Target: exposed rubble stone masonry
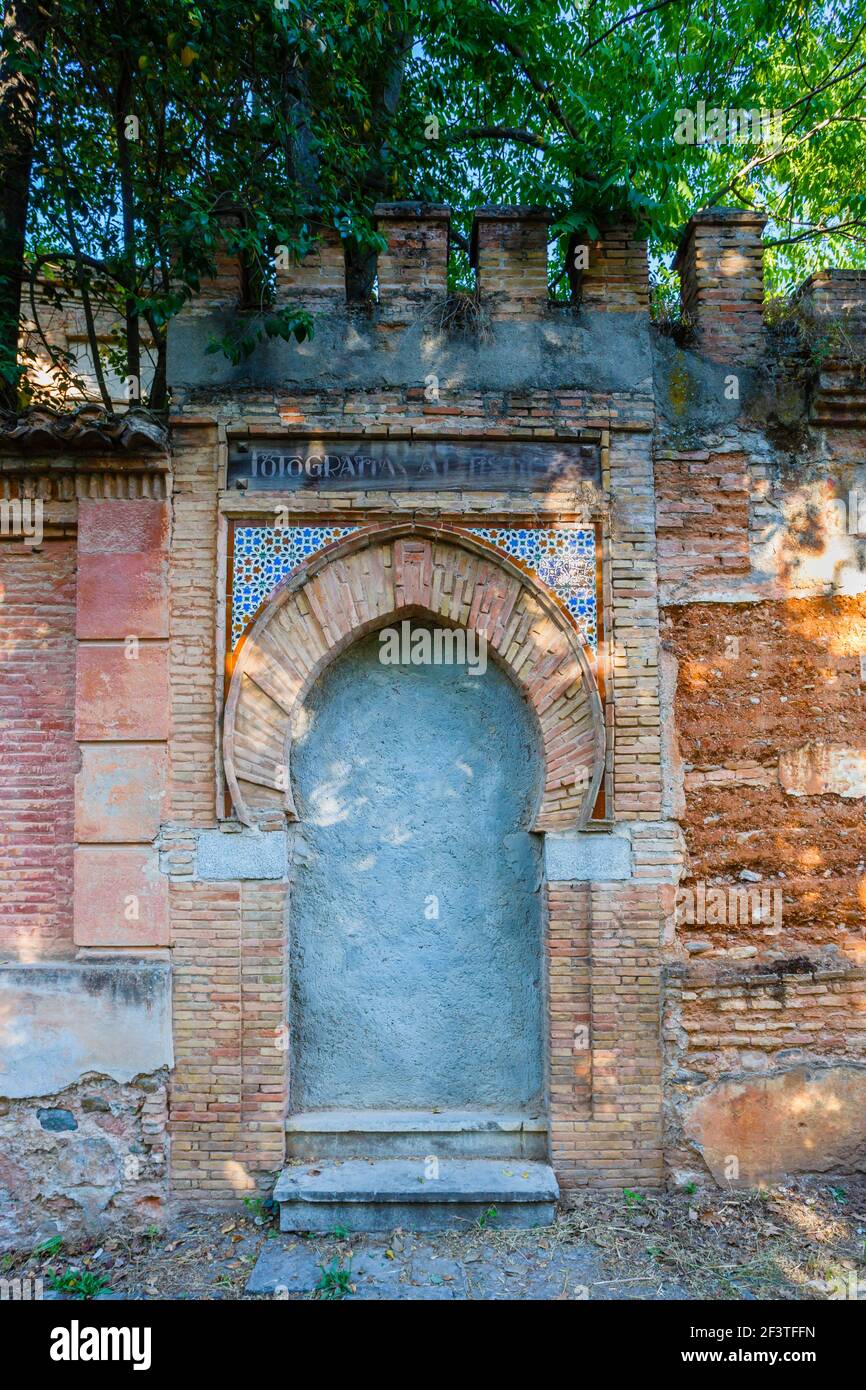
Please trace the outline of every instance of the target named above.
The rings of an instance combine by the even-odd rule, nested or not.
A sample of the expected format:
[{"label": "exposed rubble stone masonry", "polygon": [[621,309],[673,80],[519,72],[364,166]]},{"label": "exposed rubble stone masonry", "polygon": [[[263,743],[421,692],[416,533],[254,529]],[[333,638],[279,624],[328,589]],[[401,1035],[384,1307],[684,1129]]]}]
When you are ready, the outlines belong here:
[{"label": "exposed rubble stone masonry", "polygon": [[[866,315],[866,283],[851,272],[824,271],[803,287],[798,311],[817,345],[814,373],[791,372],[762,316],[761,220],[733,209],[710,209],[688,227],[678,262],[693,345],[680,347],[649,324],[646,248],[627,225],[604,229],[567,305],[547,299],[546,216],[538,210],[480,208],[471,239],[478,295],[462,305],[446,292],[449,210],[404,203],[380,207],[379,301],[346,305],[341,244],[335,234],[279,276],[278,299],[310,308],[317,332],[303,345],[267,341],[240,367],[204,349],[243,313],[241,268],[224,255],[217,277],[172,325],[169,347],[170,433],[133,410],[118,426],[90,407],[64,418],[38,412],[0,427],[0,501],[39,500],[42,534],[0,536],[0,950],[0,1240],[9,1244],[57,1229],[158,1221],[171,1202],[218,1202],[269,1189],[285,1157],[299,997],[288,963],[311,814],[325,828],[343,816],[340,766],[324,768],[312,811],[292,782],[292,748],[306,733],[320,676],[360,637],[404,620],[480,631],[532,716],[539,795],[525,824],[494,844],[477,825],[477,856],[544,866],[532,888],[543,908],[544,1102],[525,1118],[541,1129],[560,1188],[763,1183],[785,1174],[866,1170],[866,716],[866,542],[855,497],[866,492],[866,399],[856,357]],[[553,568],[547,577],[481,535],[581,526],[597,538],[596,647],[585,641]],[[261,606],[233,645],[231,606],[236,527],[308,526],[318,539],[295,566],[267,579]],[[263,481],[244,465],[256,449],[295,457],[347,439],[360,457],[399,442],[412,472],[366,480]],[[353,970],[352,931],[364,929],[364,864],[348,877],[341,970]],[[426,891],[429,967],[436,970],[452,884]],[[388,853],[406,866],[397,897],[408,898],[423,880],[424,855],[396,829]],[[358,1109],[363,1110],[365,1048],[394,1045],[358,1025]],[[460,480],[445,486],[428,461],[448,447]],[[427,756],[433,734],[420,728],[406,775]],[[528,835],[539,852],[522,858],[515,846]]]},{"label": "exposed rubble stone masonry", "polygon": [[38,1104],[22,1100],[0,1100],[0,1176],[3,1182],[0,1209],[0,1241],[5,1246],[23,1241],[35,1245],[61,1229],[74,1237],[91,1234],[110,1223],[146,1226],[160,1222],[165,1209],[165,1178],[167,1162],[167,1073],[163,1071],[136,1079],[135,1085],[120,1085],[110,1077],[86,1073],[76,1085],[39,1098]]}]

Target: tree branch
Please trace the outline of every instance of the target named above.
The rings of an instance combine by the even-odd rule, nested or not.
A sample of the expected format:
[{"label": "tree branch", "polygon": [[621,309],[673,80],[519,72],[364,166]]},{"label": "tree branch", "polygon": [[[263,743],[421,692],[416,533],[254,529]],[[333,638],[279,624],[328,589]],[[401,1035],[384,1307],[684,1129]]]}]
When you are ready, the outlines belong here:
[{"label": "tree branch", "polygon": [[672,3],[678,3],[678,0],[658,0],[656,4],[649,5],[623,16],[613,24],[597,38],[585,44],[578,56],[583,57],[595,47],[602,43],[619,28],[643,16],[661,9]]},{"label": "tree branch", "polygon": [[852,236],[848,228],[859,228],[866,234],[866,222],[862,219],[852,219],[836,225],[822,226],[813,226],[801,232],[784,237],[765,241],[764,245],[770,247],[792,245],[819,236],[843,235],[847,240],[852,240],[858,243],[866,242],[866,236],[862,237]]},{"label": "tree branch", "polygon": [[[568,135],[573,139],[578,140],[578,134],[563,112],[549,84],[536,77],[529,67],[527,56],[517,43],[503,35],[493,41],[500,43],[518,63],[524,76],[536,92],[542,97],[551,113],[560,123]],[[509,18],[497,7],[494,0],[489,0],[491,10],[501,19]]]},{"label": "tree branch", "polygon": [[495,139],[525,144],[543,150],[549,147],[548,143],[543,137],[522,129],[500,126],[479,126],[456,131],[447,137],[447,143],[458,143],[464,139]]}]

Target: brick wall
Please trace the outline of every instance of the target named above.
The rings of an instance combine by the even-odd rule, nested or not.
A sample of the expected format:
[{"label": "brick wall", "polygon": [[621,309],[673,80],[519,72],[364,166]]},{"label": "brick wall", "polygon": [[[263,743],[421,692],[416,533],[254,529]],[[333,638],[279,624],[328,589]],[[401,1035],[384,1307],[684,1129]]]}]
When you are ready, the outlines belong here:
[{"label": "brick wall", "polygon": [[866,971],[808,969],[804,961],[789,960],[790,969],[710,973],[694,968],[671,976],[666,983],[664,1035],[668,1054],[666,1151],[670,1168],[682,1178],[711,1174],[722,1184],[765,1184],[798,1172],[863,1173],[864,1061],[866,1057]]},{"label": "brick wall", "polygon": [[72,939],[73,783],[79,760],[74,735],[76,562],[75,541],[57,539],[33,548],[12,542],[0,542],[0,751],[4,773],[0,789],[0,954],[27,961],[70,952]]},{"label": "brick wall", "polygon": [[[749,1184],[775,1181],[795,1172],[863,1171],[866,1076],[864,891],[866,728],[863,681],[866,623],[862,578],[866,545],[838,514],[863,485],[862,438],[856,398],[841,397],[839,383],[818,383],[829,402],[822,432],[807,430],[805,411],[780,427],[771,368],[757,393],[747,390],[739,418],[700,420],[685,439],[675,424],[660,427],[655,451],[662,635],[665,651],[665,795],[682,825],[685,852],[681,876],[673,883],[665,937],[664,1027],[667,1164],[675,1178]],[[719,360],[743,360],[757,347],[757,286],[732,268],[743,247],[724,235],[718,254],[731,279],[696,308],[710,337],[699,335],[700,348]],[[660,378],[667,420],[689,419],[701,394],[694,363],[681,351]],[[746,335],[736,358],[737,323]],[[708,260],[694,272],[710,276]]]},{"label": "brick wall", "polygon": [[444,296],[447,288],[450,213],[448,209],[419,204],[395,204],[378,204],[376,211],[378,229],[387,239],[387,250],[378,257],[378,285],[380,302],[391,309],[411,309],[413,302],[417,310],[419,296],[425,296],[429,304],[431,297]]},{"label": "brick wall", "polygon": [[[197,758],[178,731],[172,743],[173,826],[162,842],[174,876],[173,901],[177,1067],[172,1103],[175,1191],[200,1196],[234,1192],[280,1163],[288,1059],[273,1043],[283,1023],[281,948],[288,929],[279,885],[272,885],[262,920],[267,939],[258,944],[267,987],[260,993],[241,945],[255,919],[249,885],[192,883],[193,842],[185,827],[214,825],[211,755]],[[564,1189],[594,1181],[614,1185],[661,1182],[659,995],[660,945],[669,872],[635,850],[643,882],[633,885],[550,884],[551,1120],[554,1161]],[[628,412],[632,428],[603,434],[604,482],[618,497],[609,521],[607,609],[613,694],[610,761],[617,817],[634,823],[636,844],[659,819],[661,800],[655,550],[650,437],[637,404]],[[174,521],[172,673],[175,705],[204,744],[212,734],[216,549],[213,504],[218,451],[214,430],[206,441],[202,423],[177,421]],[[420,509],[518,510],[526,505],[521,495],[381,493],[291,497],[292,508],[382,520]],[[415,407],[384,394],[358,396],[344,390],[296,394],[280,413],[310,428],[370,429],[398,417],[402,431],[412,429]],[[492,401],[509,435],[573,437],[579,422],[601,423],[598,403],[589,412],[585,395],[540,392]],[[487,403],[455,396],[432,418],[418,404],[418,432],[477,429]],[[219,504],[227,515],[273,515],[274,497],[225,494]],[[537,500],[549,515],[590,515],[586,499],[566,489]],[[589,1047],[575,1047],[575,1027],[587,1020]],[[262,401],[259,418],[276,431],[272,410]],[[262,428],[252,407],[245,407],[246,429]],[[244,1043],[246,1018],[254,1041]]]},{"label": "brick wall", "polygon": [[75,727],[83,761],[76,785],[75,942],[84,949],[147,949],[169,945],[167,884],[160,872],[156,840],[164,813],[168,725],[168,585],[170,522],[168,502],[148,499],[82,500],[78,507],[78,577]]},{"label": "brick wall", "polygon": [[770,1067],[779,1053],[798,1049],[831,1060],[850,1059],[862,1063],[866,1055],[866,980],[862,971],[848,978],[841,971],[821,970],[796,974],[758,972],[750,979],[716,979],[687,978],[669,995],[669,1010],[680,1004],[679,1025],[688,1036],[682,1058],[683,1066],[716,1080],[730,1072]]},{"label": "brick wall", "polygon": [[231,882],[203,884],[177,878],[172,881],[172,904],[176,1067],[171,1090],[172,1190],[177,1198],[203,1200],[238,1195],[254,1189],[262,1174],[277,1168],[283,1160],[288,1078],[287,1067],[285,960],[286,954],[285,885]]},{"label": "brick wall", "polygon": [[563,1190],[589,1185],[616,1188],[629,1184],[658,1185],[664,1176],[661,1137],[661,1053],[658,1027],[661,915],[659,887],[654,883],[579,885],[553,882],[548,885],[548,940],[550,1011],[550,1117],[551,1159]]},{"label": "brick wall", "polygon": [[217,555],[217,446],[215,426],[193,426],[179,441],[174,460],[173,518],[174,527],[169,602],[170,627],[169,666],[171,695],[170,774],[167,820],[193,826],[213,825],[216,804],[215,763],[217,674],[216,669],[216,639],[218,578]]},{"label": "brick wall", "polygon": [[[551,1134],[555,1166],[564,1189],[593,1182],[615,1186],[662,1181],[660,1110],[660,949],[670,877],[671,833],[662,826],[656,549],[652,465],[652,404],[644,389],[616,395],[584,388],[472,389],[441,381],[438,400],[425,399],[422,360],[417,383],[369,388],[300,382],[289,392],[240,389],[211,402],[179,395],[175,428],[174,557],[172,581],[172,826],[163,828],[164,859],[172,874],[177,1064],[172,1103],[175,1191],[201,1196],[237,1191],[280,1162],[289,1057],[272,1044],[284,1023],[282,944],[289,930],[282,885],[260,885],[257,905],[249,884],[193,882],[194,829],[214,825],[213,762],[204,744],[213,734],[214,676],[220,657],[211,644],[219,602],[214,579],[221,555],[214,529],[219,462],[218,417],[230,437],[293,430],[423,439],[439,435],[556,441],[594,435],[601,443],[604,496],[565,485],[531,497],[532,510],[544,516],[601,520],[605,539],[605,630],[609,641],[599,654],[608,696],[609,813],[631,826],[635,879],[623,884],[549,884]],[[505,215],[476,215],[475,246],[480,291],[500,315],[539,315],[547,304],[546,218],[519,216],[513,208]],[[392,206],[379,212],[390,250],[379,266],[384,345],[412,295],[444,291],[446,217]],[[525,493],[394,492],[291,494],[291,512],[378,523],[495,514],[526,517]],[[646,300],[646,253],[625,229],[597,253],[593,286],[598,302],[586,310],[640,307]],[[217,502],[224,517],[272,518],[279,496],[224,491]],[[374,599],[344,571],[334,596],[344,595],[347,611]],[[315,610],[328,642],[344,623],[327,601]],[[339,322],[337,280],[324,287]],[[274,815],[281,804],[258,789]],[[192,739],[180,737],[180,714]],[[257,922],[263,934],[251,955]],[[251,714],[245,727],[264,728]]]},{"label": "brick wall", "polygon": [[487,300],[492,316],[496,319],[538,314],[548,298],[547,255],[547,226],[549,219],[545,213],[531,213],[524,209],[493,209],[481,208],[474,214],[471,257],[476,270],[479,293]]},{"label": "brick wall", "polygon": [[[392,206],[379,212],[390,246],[380,265],[382,305],[369,311],[371,353],[384,349],[375,386],[344,374],[324,383],[303,374],[265,390],[251,378],[225,390],[178,391],[172,461],[167,628],[142,637],[166,652],[169,699],[90,702],[87,693],[127,626],[99,629],[99,565],[80,593],[79,735],[85,748],[78,838],[108,859],[123,858],[98,819],[100,777],[91,745],[153,741],[117,724],[130,715],[162,721],[154,738],[167,741],[167,791],[158,836],[132,839],[156,853],[169,884],[176,1066],[170,1089],[173,1195],[183,1198],[231,1197],[261,1184],[282,1161],[290,1052],[285,1027],[289,881],[201,882],[195,878],[196,836],[223,820],[218,727],[224,690],[223,577],[227,520],[269,518],[284,498],[225,487],[228,438],[245,434],[353,434],[416,440],[444,437],[599,442],[602,492],[557,486],[544,495],[422,492],[291,494],[291,513],[379,525],[397,521],[456,524],[483,516],[598,521],[603,534],[605,640],[598,659],[606,700],[608,830],[628,841],[628,878],[547,884],[551,1154],[563,1188],[660,1184],[669,1168],[719,1176],[733,1141],[751,1178],[780,1160],[773,1133],[805,1105],[811,1116],[801,1150],[785,1149],[784,1163],[805,1164],[833,1114],[855,1115],[864,1058],[863,803],[866,748],[861,660],[866,644],[860,541],[837,541],[792,518],[792,498],[859,486],[863,436],[849,418],[792,457],[755,418],[691,413],[714,370],[761,344],[760,223],[746,214],[713,213],[694,222],[680,258],[685,308],[697,319],[699,356],[676,356],[673,389],[653,399],[651,353],[629,387],[609,390],[586,362],[556,385],[515,383],[510,362],[494,382],[443,377],[436,401],[424,395],[429,356],[417,354],[417,381],[395,352],[414,297],[444,294],[448,216]],[[41,950],[70,950],[69,862],[71,849],[74,556],[71,541],[54,539],[23,560],[13,545],[0,552],[7,602],[0,612],[7,669],[4,737],[23,768],[34,726],[52,735],[51,771],[29,796],[26,822],[14,812],[0,824],[0,853],[14,866],[26,827],[57,817],[44,843],[37,828],[26,873],[6,901]],[[545,216],[479,209],[474,238],[480,292],[505,335],[579,322],[588,333],[593,314],[646,307],[646,252],[628,228],[610,228],[592,250],[580,307],[547,308]],[[61,471],[50,483],[67,526],[114,501],[165,497],[153,478],[104,466],[71,484]],[[676,897],[701,885],[738,890],[758,880],[780,889],[783,919],[684,923]],[[280,287],[332,313],[333,343],[346,325],[341,247],[332,235]],[[214,296],[233,294],[233,272],[223,265]],[[847,1163],[843,1129],[826,1151]],[[21,691],[34,712],[20,723]],[[595,321],[615,335],[614,314]],[[737,1115],[752,1116],[736,1138]]]},{"label": "brick wall", "polygon": [[657,817],[661,811],[657,572],[651,438],[639,428],[613,433],[609,457],[610,517],[609,559],[611,658],[613,718],[611,735],[614,776],[614,814],[619,819],[641,819]]},{"label": "brick wall", "polygon": [[581,304],[587,311],[628,312],[647,312],[649,303],[648,257],[646,241],[636,237],[634,228],[630,223],[612,225],[604,229],[600,237],[588,246],[588,264],[579,277],[579,289]]},{"label": "brick wall", "polygon": [[549,1019],[549,1087],[552,1104],[561,1119],[555,1131],[566,1143],[574,1118],[586,1115],[590,1106],[592,1081],[591,1018],[590,903],[591,891],[588,885],[564,882],[547,884],[547,952]]},{"label": "brick wall", "polygon": [[171,766],[168,812],[162,835],[163,868],[171,876],[171,903],[175,1069],[171,1085],[172,1191],[177,1199],[206,1201],[243,1194],[282,1162],[287,1098],[285,970],[285,883],[201,883],[193,880],[196,830],[216,825],[217,706],[223,682],[216,652],[220,589],[217,494],[219,448],[214,425],[194,424],[182,432],[176,447],[173,498],[173,547],[170,589]]},{"label": "brick wall", "polygon": [[660,449],[656,452],[655,468],[659,576],[671,586],[687,581],[717,579],[748,572],[750,567],[749,546],[749,518],[751,479],[745,455],[696,450],[667,455]]}]

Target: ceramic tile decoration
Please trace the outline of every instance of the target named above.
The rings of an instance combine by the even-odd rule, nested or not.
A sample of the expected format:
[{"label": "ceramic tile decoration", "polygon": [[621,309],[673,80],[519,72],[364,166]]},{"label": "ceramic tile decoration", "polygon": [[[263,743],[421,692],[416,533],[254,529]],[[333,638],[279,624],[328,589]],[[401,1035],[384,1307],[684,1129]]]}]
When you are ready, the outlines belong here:
[{"label": "ceramic tile decoration", "polygon": [[[594,530],[590,527],[559,526],[543,528],[465,528],[470,533],[519,561],[560,597],[587,645],[595,652],[597,644],[596,550]],[[359,529],[353,526],[236,526],[234,536],[232,588],[232,622],[231,645],[234,650],[253,615],[279,582],[327,545]]]},{"label": "ceramic tile decoration", "polygon": [[237,525],[234,532],[232,588],[232,621],[231,644],[233,651],[254,614],[280,581],[326,546],[358,529],[353,526],[247,526]]},{"label": "ceramic tile decoration", "polygon": [[562,526],[541,528],[467,528],[469,533],[482,539],[517,560],[534,574],[562,600],[587,645],[595,652],[598,639],[596,561],[596,539],[593,527]]}]

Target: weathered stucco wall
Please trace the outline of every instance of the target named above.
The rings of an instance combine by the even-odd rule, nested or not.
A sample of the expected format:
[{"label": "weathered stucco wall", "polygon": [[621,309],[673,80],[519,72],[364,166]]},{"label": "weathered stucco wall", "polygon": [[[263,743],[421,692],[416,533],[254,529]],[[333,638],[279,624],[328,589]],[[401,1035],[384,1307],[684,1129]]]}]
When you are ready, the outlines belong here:
[{"label": "weathered stucco wall", "polygon": [[126,1229],[159,1225],[165,1215],[168,1189],[167,1092],[168,1072],[162,1069],[123,1084],[99,1072],[85,1073],[76,1084],[31,1100],[0,1099],[0,1250],[29,1246],[62,1232],[72,1239],[91,1236],[112,1225]]},{"label": "weathered stucco wall", "polygon": [[167,1079],[173,1062],[169,965],[129,962],[0,964],[0,1246],[49,1236],[59,1229],[75,1234],[96,1231],[104,1223],[150,1224],[161,1221],[167,1200]]},{"label": "weathered stucco wall", "polygon": [[293,773],[303,840],[294,842],[297,864],[289,915],[291,1003],[292,1109],[468,1109],[536,1113],[543,1097],[542,1017],[543,1005],[540,836],[527,833],[540,791],[540,759],[533,719],[517,689],[492,659],[483,674],[454,666],[382,665],[379,634],[371,634],[338,658],[311,693],[304,710],[305,731],[294,745]]},{"label": "weathered stucco wall", "polygon": [[56,963],[0,964],[0,1094],[17,1098],[33,1097],[64,1088],[88,1072],[108,1073],[121,1083],[172,1064],[169,964],[126,961]]}]

